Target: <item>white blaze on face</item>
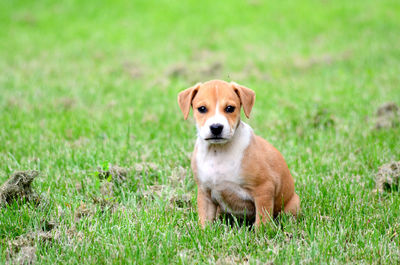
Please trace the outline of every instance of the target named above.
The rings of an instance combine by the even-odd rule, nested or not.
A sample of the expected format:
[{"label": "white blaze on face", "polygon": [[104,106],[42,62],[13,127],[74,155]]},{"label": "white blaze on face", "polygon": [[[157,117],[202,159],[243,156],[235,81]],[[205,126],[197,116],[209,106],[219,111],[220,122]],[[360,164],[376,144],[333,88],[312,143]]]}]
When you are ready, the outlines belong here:
[{"label": "white blaze on face", "polygon": [[[231,128],[227,118],[222,114],[220,113],[219,108],[218,101],[216,105],[216,110],[214,115],[207,119],[203,126],[197,126],[198,135],[201,139],[206,140],[211,143],[218,143],[222,144],[225,143],[230,140],[233,135],[234,135],[235,129],[236,128]],[[212,133],[210,129],[210,126],[214,124],[219,124],[223,126],[223,129],[219,137],[220,137],[225,139],[208,139],[215,137]]]}]

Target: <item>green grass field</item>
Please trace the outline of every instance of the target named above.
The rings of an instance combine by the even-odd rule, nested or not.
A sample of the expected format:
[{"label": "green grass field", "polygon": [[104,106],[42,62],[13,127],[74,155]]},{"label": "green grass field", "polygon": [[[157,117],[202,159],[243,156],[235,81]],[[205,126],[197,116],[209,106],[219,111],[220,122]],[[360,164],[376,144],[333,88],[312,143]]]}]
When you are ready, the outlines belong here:
[{"label": "green grass field", "polygon": [[[383,103],[392,101],[400,105],[400,5],[398,1],[200,1],[23,1],[5,0],[0,2],[0,184],[15,171],[34,169],[41,173],[33,183],[33,189],[41,195],[41,204],[15,202],[0,209],[0,263],[15,262],[22,254],[16,242],[34,234],[25,246],[33,247],[38,264],[209,264],[266,264],[310,264],[356,264],[400,264],[400,192],[374,193],[376,172],[382,164],[400,159],[400,127],[374,130],[376,109]],[[219,222],[203,231],[198,227],[196,207],[196,188],[190,168],[189,156],[193,148],[196,133],[193,118],[184,121],[176,101],[177,93],[197,82],[210,79],[233,80],[256,91],[256,100],[251,119],[242,118],[252,126],[255,132],[275,145],[283,154],[296,181],[296,190],[301,198],[302,214],[296,221],[284,215],[257,232],[246,227]],[[118,179],[117,174],[101,179],[102,171],[116,164],[128,171],[125,179]],[[49,230],[46,239],[37,232]],[[50,231],[49,222],[56,224]]]}]

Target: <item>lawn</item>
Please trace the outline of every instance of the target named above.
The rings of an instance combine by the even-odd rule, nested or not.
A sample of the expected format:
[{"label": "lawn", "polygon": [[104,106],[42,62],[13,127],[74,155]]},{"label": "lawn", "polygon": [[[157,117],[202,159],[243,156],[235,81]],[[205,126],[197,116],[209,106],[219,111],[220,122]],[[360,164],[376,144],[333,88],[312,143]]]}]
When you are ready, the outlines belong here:
[{"label": "lawn", "polygon": [[[40,195],[39,202],[14,202],[0,208],[0,263],[17,261],[28,250],[27,258],[42,264],[215,264],[286,264],[290,263],[337,264],[351,263],[400,264],[400,195],[398,191],[375,193],[375,175],[382,164],[400,160],[400,127],[374,129],[377,108],[388,101],[400,104],[400,6],[397,0],[367,1],[117,1],[44,1],[2,0],[0,4],[0,184],[18,170],[37,170],[40,174],[33,182],[33,190]],[[193,149],[196,133],[193,117],[185,122],[176,101],[178,92],[198,82],[210,79],[232,80],[256,91],[256,102],[250,119],[243,118],[255,131],[279,149],[285,158],[296,182],[296,190],[301,199],[302,213],[298,220],[283,215],[256,232],[248,227],[219,221],[202,231],[197,221],[196,188],[190,168],[190,154]]]}]

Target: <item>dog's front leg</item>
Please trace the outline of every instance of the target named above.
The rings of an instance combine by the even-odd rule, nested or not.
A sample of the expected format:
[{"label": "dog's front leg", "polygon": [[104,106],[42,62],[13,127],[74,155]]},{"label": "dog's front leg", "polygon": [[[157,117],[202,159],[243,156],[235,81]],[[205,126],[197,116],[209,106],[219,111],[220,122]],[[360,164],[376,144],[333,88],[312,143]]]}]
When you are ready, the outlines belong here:
[{"label": "dog's front leg", "polygon": [[274,186],[269,183],[266,184],[259,187],[253,192],[253,196],[255,204],[256,210],[256,215],[255,226],[259,228],[260,224],[264,223],[264,224],[269,221],[272,220],[273,216],[274,202]]},{"label": "dog's front leg", "polygon": [[216,217],[217,207],[218,206],[214,204],[211,199],[210,194],[206,194],[199,186],[198,191],[197,203],[198,205],[198,212],[200,223],[203,229],[204,227],[205,229],[206,224],[214,221]]}]

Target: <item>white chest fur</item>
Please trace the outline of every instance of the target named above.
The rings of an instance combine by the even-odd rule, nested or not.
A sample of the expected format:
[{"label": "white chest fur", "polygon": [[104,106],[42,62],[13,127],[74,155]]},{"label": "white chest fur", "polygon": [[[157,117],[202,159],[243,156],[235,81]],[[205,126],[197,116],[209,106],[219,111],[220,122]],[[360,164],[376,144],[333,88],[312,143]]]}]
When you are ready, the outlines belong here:
[{"label": "white chest fur", "polygon": [[249,193],[242,187],[243,183],[243,179],[241,173],[241,167],[243,155],[250,142],[252,134],[252,129],[246,124],[241,122],[233,137],[229,143],[221,145],[210,145],[199,138],[196,143],[197,147],[196,160],[199,185],[201,189],[211,193],[212,200],[220,205],[222,210],[234,214],[244,214],[239,210],[234,210],[224,198],[223,192],[231,194],[242,200],[251,201],[253,200]]}]

